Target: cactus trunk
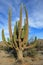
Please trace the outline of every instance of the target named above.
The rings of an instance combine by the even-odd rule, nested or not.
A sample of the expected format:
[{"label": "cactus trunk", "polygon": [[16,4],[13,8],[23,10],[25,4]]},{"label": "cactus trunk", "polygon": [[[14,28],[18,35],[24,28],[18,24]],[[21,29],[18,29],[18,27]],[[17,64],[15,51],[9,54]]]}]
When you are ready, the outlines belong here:
[{"label": "cactus trunk", "polygon": [[23,51],[19,49],[17,52],[17,55],[18,59],[23,61]]}]

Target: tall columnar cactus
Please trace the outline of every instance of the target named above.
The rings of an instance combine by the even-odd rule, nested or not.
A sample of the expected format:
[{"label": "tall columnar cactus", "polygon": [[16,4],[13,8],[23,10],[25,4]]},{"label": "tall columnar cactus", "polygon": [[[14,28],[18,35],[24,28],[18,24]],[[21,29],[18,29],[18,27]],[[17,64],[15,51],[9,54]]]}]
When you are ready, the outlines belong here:
[{"label": "tall columnar cactus", "polygon": [[24,8],[26,15],[25,23],[23,27],[22,26],[22,5],[20,8],[20,19],[17,23],[16,21],[16,25],[14,27],[14,31],[12,35],[11,22],[11,11],[9,10],[8,25],[9,29],[10,41],[8,41],[6,42],[5,37],[4,34],[4,30],[2,30],[2,40],[5,41],[5,42],[9,48],[10,47],[14,49],[15,48],[17,53],[18,59],[24,60],[23,59],[23,50],[27,48],[30,48],[35,47],[36,41],[35,44],[31,45],[27,47],[26,44],[28,40],[28,14],[26,8]]}]

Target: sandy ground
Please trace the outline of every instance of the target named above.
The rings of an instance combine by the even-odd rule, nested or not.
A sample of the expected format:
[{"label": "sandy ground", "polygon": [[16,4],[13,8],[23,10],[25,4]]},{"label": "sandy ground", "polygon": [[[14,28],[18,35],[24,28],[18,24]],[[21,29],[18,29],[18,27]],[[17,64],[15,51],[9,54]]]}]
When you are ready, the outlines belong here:
[{"label": "sandy ground", "polygon": [[[10,57],[10,55],[6,53],[2,50],[0,50],[0,65],[21,65],[19,64],[13,64],[15,63],[15,59],[12,57]],[[25,59],[25,63],[22,65],[43,65],[43,55],[38,54],[36,57],[37,58],[32,59],[34,58],[27,57],[23,58]]]},{"label": "sandy ground", "polygon": [[13,65],[13,64],[15,60],[14,58],[10,57],[10,55],[5,53],[4,51],[0,50],[0,65]]}]

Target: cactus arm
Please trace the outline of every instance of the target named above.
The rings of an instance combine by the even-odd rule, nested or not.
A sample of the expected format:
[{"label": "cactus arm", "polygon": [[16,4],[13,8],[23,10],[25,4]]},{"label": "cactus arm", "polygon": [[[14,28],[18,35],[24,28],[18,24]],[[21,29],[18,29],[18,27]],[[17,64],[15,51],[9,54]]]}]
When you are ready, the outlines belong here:
[{"label": "cactus arm", "polygon": [[6,41],[4,33],[4,29],[2,29],[2,40],[5,41]]},{"label": "cactus arm", "polygon": [[2,29],[2,38],[3,42],[7,47],[11,47],[12,49],[12,45],[9,45],[6,40],[4,33],[4,29]]},{"label": "cactus arm", "polygon": [[26,9],[25,7],[26,19],[26,24],[25,22],[26,26],[26,33],[24,38],[24,42],[27,42],[28,38],[28,14]]},{"label": "cactus arm", "polygon": [[25,7],[26,17],[26,24],[25,22],[26,26],[26,32],[24,33],[26,33],[23,40],[22,44],[24,45],[24,43],[26,43],[28,39],[28,14],[26,9]]},{"label": "cactus arm", "polygon": [[17,29],[17,22],[16,25],[14,27],[14,43],[17,49],[18,46],[16,42],[17,40],[17,33],[16,35]]},{"label": "cactus arm", "polygon": [[26,49],[32,48],[36,47],[37,43],[37,41],[35,41],[32,45],[26,46],[24,46],[23,50]]},{"label": "cactus arm", "polygon": [[4,29],[2,29],[2,36],[3,44],[4,42],[7,46],[6,39],[4,33]]},{"label": "cactus arm", "polygon": [[22,6],[21,4],[20,11],[20,16],[19,27],[18,26],[19,32],[19,37],[18,35],[19,43],[19,47],[21,47],[21,40],[20,36],[21,38],[21,34],[22,22]]},{"label": "cactus arm", "polygon": [[26,19],[24,19],[24,25],[21,32],[21,37],[23,40],[26,33]]},{"label": "cactus arm", "polygon": [[2,38],[4,45],[5,43],[7,47],[8,45],[6,41],[6,39],[4,33],[4,29],[2,29]]},{"label": "cactus arm", "polygon": [[8,19],[8,26],[9,32],[10,40],[12,40],[12,33],[11,22],[11,10],[9,10],[9,12],[8,16],[9,14]]},{"label": "cactus arm", "polygon": [[17,31],[17,23],[14,27],[14,43],[16,41],[17,37],[16,33]]}]

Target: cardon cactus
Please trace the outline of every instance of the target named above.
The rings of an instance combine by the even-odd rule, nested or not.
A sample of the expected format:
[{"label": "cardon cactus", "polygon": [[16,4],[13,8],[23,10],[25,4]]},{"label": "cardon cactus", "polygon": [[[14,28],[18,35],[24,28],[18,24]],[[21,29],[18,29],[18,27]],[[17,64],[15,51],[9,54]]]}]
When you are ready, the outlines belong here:
[{"label": "cardon cactus", "polygon": [[6,40],[4,33],[4,30],[2,30],[2,39],[5,44],[9,47],[16,49],[18,59],[24,60],[23,59],[23,50],[27,48],[31,48],[35,46],[35,44],[31,45],[27,47],[26,44],[28,40],[28,13],[25,7],[24,8],[26,14],[26,18],[24,22],[25,23],[23,27],[22,26],[22,6],[20,6],[20,20],[17,22],[16,23],[14,27],[14,32],[12,34],[11,21],[11,10],[9,10],[8,22],[8,26],[10,39],[11,40],[7,41]]}]

